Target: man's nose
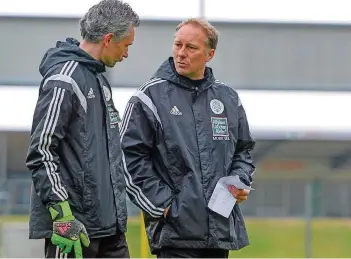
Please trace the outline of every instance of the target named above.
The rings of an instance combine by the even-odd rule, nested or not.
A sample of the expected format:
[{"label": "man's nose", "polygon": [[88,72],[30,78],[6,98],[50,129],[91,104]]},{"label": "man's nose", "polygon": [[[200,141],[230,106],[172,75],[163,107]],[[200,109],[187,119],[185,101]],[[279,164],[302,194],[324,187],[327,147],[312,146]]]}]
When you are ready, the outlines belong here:
[{"label": "man's nose", "polygon": [[187,56],[185,48],[184,47],[182,48],[178,51],[178,56],[183,57],[183,58]]}]

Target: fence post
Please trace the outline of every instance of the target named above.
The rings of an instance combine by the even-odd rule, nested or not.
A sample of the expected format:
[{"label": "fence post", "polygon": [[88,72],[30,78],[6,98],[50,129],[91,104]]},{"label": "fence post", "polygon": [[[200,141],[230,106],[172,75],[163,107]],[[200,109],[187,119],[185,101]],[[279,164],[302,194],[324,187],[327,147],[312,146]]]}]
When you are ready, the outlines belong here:
[{"label": "fence post", "polygon": [[3,225],[3,221],[1,218],[0,223],[0,257],[2,258],[6,256],[6,253],[4,251],[5,249],[3,239],[4,241]]},{"label": "fence post", "polygon": [[312,226],[313,206],[313,182],[309,181],[306,186],[305,199],[305,216],[306,220],[305,233],[305,257],[307,258],[311,258],[312,256],[312,251],[311,247],[312,239]]},{"label": "fence post", "polygon": [[148,258],[148,243],[144,221],[143,213],[141,210],[140,215],[140,239],[141,237],[140,244],[140,250],[141,258]]}]

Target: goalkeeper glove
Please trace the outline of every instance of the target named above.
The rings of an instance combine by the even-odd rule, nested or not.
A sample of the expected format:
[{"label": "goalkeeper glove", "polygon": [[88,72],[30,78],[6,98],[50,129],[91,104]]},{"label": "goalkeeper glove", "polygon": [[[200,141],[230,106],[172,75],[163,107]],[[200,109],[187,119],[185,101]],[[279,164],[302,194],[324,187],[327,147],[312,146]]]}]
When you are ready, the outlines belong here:
[{"label": "goalkeeper glove", "polygon": [[51,242],[55,245],[59,247],[63,253],[70,253],[73,247],[74,250],[75,258],[83,258],[82,254],[82,250],[81,241],[85,247],[89,247],[90,241],[87,232],[84,225],[73,216],[69,205],[68,201],[64,201],[49,207],[50,214],[53,221],[53,233],[51,238]]}]

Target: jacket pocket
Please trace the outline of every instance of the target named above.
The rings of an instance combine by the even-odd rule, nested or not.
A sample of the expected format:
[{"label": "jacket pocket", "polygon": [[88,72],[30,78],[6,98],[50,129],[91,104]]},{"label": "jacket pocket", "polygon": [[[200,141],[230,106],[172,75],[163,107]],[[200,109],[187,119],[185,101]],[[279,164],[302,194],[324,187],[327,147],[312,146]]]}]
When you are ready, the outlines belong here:
[{"label": "jacket pocket", "polygon": [[235,215],[233,211],[235,210],[233,210],[230,215],[230,227],[229,225],[230,233],[230,240],[231,242],[236,240],[237,238],[237,237],[235,229]]},{"label": "jacket pocket", "polygon": [[71,207],[73,211],[76,211],[80,213],[84,213],[84,207],[83,209],[84,200],[83,202],[84,192],[84,171],[80,171],[73,174],[68,175],[64,174],[62,175],[68,194],[69,198],[68,199]]},{"label": "jacket pocket", "polygon": [[202,186],[197,185],[193,173],[190,173],[184,176],[181,191],[174,196],[171,205],[165,218],[165,223],[164,232],[168,232],[164,235],[171,240],[192,240],[203,241],[207,240],[208,234],[208,217],[205,203],[200,197],[204,196],[201,192]]},{"label": "jacket pocket", "polygon": [[80,171],[76,174],[75,179],[76,177],[76,185],[75,183],[76,192],[81,196],[81,200],[82,202],[81,207],[83,208],[83,212],[85,212],[85,213],[92,208],[93,204],[92,199],[92,193],[86,178],[86,175],[84,171]]},{"label": "jacket pocket", "polygon": [[223,242],[231,242],[233,241],[235,237],[234,220],[232,213],[230,214],[228,218],[224,217],[223,216],[211,211],[212,224],[210,224],[210,228],[212,228],[213,235],[215,236],[218,241]]},{"label": "jacket pocket", "polygon": [[171,219],[170,214],[172,213],[172,209],[174,201],[175,201],[176,197],[173,197],[170,205],[169,206],[167,213],[165,216],[163,216],[165,221],[170,223],[171,221]]}]

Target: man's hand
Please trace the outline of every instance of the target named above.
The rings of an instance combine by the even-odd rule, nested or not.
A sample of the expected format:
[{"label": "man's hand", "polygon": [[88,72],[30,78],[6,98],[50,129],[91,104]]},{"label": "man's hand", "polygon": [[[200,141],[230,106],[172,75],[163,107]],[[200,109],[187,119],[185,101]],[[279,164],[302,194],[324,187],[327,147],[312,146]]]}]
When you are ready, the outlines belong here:
[{"label": "man's hand", "polygon": [[170,206],[165,209],[163,215],[165,219],[168,213],[168,209],[169,211]]},{"label": "man's hand", "polygon": [[247,200],[249,192],[251,191],[249,190],[244,190],[235,188],[237,187],[232,186],[228,186],[228,189],[236,199],[238,204],[246,200]]},{"label": "man's hand", "polygon": [[62,253],[70,253],[73,247],[74,250],[75,258],[83,258],[82,254],[82,250],[81,243],[82,242],[84,246],[89,247],[90,241],[87,232],[83,224],[79,221],[73,216],[67,201],[63,201],[49,208],[51,215],[52,219],[54,220],[53,225],[53,233],[51,238],[51,242],[61,248]]}]

